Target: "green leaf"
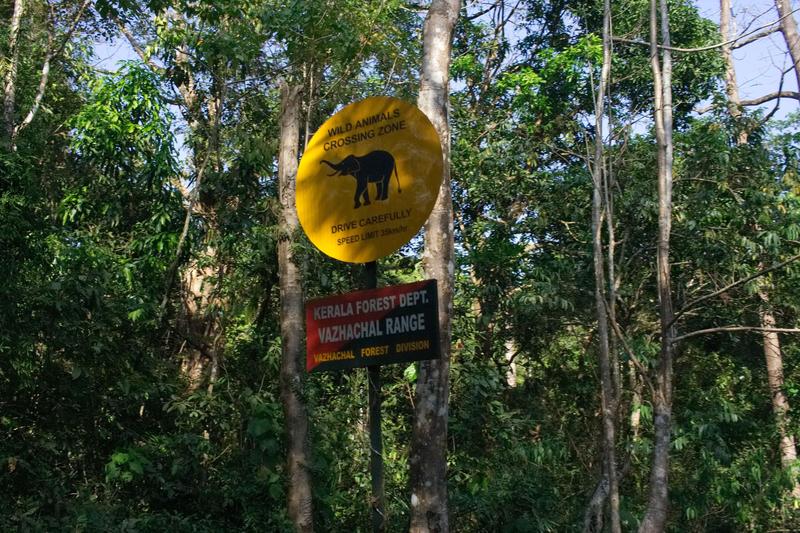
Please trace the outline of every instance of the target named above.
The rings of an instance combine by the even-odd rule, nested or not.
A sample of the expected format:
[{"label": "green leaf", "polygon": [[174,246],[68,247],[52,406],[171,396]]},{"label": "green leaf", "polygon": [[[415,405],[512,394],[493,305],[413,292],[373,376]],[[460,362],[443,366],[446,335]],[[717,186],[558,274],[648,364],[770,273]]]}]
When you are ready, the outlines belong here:
[{"label": "green leaf", "polygon": [[417,365],[414,363],[410,363],[404,370],[403,374],[406,381],[410,383],[414,383],[417,378]]},{"label": "green leaf", "polygon": [[271,498],[278,500],[282,497],[282,493],[283,493],[281,485],[277,483],[269,484],[268,492]]},{"label": "green leaf", "polygon": [[254,437],[259,437],[265,434],[269,430],[271,426],[271,422],[269,420],[260,418],[251,419],[248,425],[248,432]]}]

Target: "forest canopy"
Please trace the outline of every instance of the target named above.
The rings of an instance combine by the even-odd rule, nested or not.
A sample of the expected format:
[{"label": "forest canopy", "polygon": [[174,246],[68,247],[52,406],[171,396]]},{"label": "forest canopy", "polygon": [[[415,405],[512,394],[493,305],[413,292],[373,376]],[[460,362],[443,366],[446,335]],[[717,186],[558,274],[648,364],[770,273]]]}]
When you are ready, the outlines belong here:
[{"label": "forest canopy", "polygon": [[[201,0],[9,0],[0,4],[0,73],[3,89],[0,162],[0,531],[642,531],[800,531],[800,464],[797,459],[800,393],[800,43],[796,0],[764,0],[758,10],[720,0],[713,18],[691,0],[381,0]],[[343,106],[374,96],[390,96],[415,105],[428,117],[441,142],[444,166],[436,205],[420,233],[372,267],[332,260],[314,246],[300,227],[294,197],[299,162],[316,130]],[[440,359],[382,366],[380,373],[359,369],[306,373],[305,302],[315,298],[436,278]],[[749,72],[736,55],[752,46],[768,46],[780,60],[775,79],[746,94]],[[382,437],[370,441],[370,389],[382,398]],[[356,184],[342,161],[324,170]],[[384,467],[379,481],[370,466],[377,454]],[[373,180],[365,184],[374,201],[382,200]],[[126,60],[106,60],[109,50],[122,50]]]}]

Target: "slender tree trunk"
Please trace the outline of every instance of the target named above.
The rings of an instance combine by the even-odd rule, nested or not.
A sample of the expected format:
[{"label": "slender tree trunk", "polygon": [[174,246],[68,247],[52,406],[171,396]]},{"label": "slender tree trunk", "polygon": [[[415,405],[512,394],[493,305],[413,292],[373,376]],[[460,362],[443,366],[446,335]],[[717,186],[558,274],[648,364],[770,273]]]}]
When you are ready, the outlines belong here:
[{"label": "slender tree trunk", "polygon": [[[55,27],[47,27],[48,40],[38,85],[32,105],[19,124],[14,124],[13,115],[13,95],[10,111],[9,120],[5,125],[10,134],[10,142],[12,150],[16,150],[16,139],[22,130],[28,127],[37,115],[46,92],[50,73],[51,61],[62,52],[81,19],[91,0],[82,1],[58,47],[55,41]],[[12,17],[12,29],[14,43],[12,59],[9,71],[15,80],[17,74],[18,60],[18,48],[16,43],[19,29],[19,21],[15,19],[18,9],[23,10],[22,0],[16,0]],[[4,109],[4,114],[8,110]],[[13,27],[16,22],[16,28]]]},{"label": "slender tree trunk", "polygon": [[301,358],[303,351],[303,297],[301,275],[292,250],[293,240],[300,228],[295,207],[296,179],[300,133],[301,87],[290,85],[284,82],[281,86],[280,145],[278,168],[279,180],[279,198],[281,205],[280,237],[278,250],[281,315],[282,356],[281,375],[281,395],[288,438],[288,453],[287,462],[289,478],[288,497],[288,512],[297,532],[313,532],[308,418],[301,392],[303,369]]},{"label": "slender tree trunk", "polygon": [[[732,48],[730,43],[721,46],[721,52],[725,68],[726,93],[728,98],[727,104],[730,115],[736,119],[740,118],[742,114],[742,110],[735,68],[732,53]],[[720,0],[720,30],[722,41],[727,43],[733,34],[733,30],[731,22],[731,0]],[[740,145],[746,144],[748,140],[748,129],[743,125],[736,125],[739,130],[737,136],[737,143]]]},{"label": "slender tree trunk", "polygon": [[783,35],[791,58],[794,66],[795,75],[797,82],[797,90],[800,91],[800,36],[798,33],[797,23],[792,13],[793,9],[790,0],[775,0],[776,7],[781,18],[780,23],[780,29]]},{"label": "slender tree trunk", "polygon": [[[603,122],[605,97],[611,68],[610,31],[610,0],[604,0],[603,48],[603,60],[599,85],[596,95],[595,110],[595,138],[594,163],[592,167],[593,188],[592,223],[595,283],[595,303],[598,326],[598,345],[601,387],[601,400],[603,435],[604,477],[607,487],[612,533],[621,532],[619,513],[619,497],[615,449],[616,435],[616,420],[615,389],[612,376],[609,338],[608,305],[606,301],[606,270],[604,264],[604,256],[602,235],[605,197],[604,184]],[[593,531],[596,524],[602,528],[602,505],[589,505],[596,515],[585,522],[585,529]],[[593,496],[592,503],[597,500]]]},{"label": "slender tree trunk", "polygon": [[657,364],[653,403],[654,407],[654,444],[647,511],[640,525],[639,532],[664,532],[668,511],[668,479],[671,432],[673,363],[675,330],[673,324],[673,310],[669,260],[671,227],[673,163],[671,74],[672,70],[670,47],[671,43],[667,0],[659,0],[661,43],[664,47],[660,64],[658,52],[658,21],[656,0],[650,0],[650,33],[651,67],[654,79],[655,113],[655,125],[658,154],[658,194],[659,202],[656,276],[659,298],[659,308],[661,332],[661,347]]},{"label": "slender tree trunk", "polygon": [[[780,438],[780,451],[782,467],[793,477],[793,487],[791,493],[792,499],[800,499],[800,483],[798,483],[797,454],[795,439],[789,428],[789,403],[783,390],[784,386],[783,360],[778,333],[773,331],[763,331],[764,354],[766,361],[768,384],[773,409]],[[766,290],[758,293],[764,302],[760,311],[761,324],[763,328],[776,328],[775,318],[770,309]]]},{"label": "slender tree trunk", "polygon": [[3,116],[3,123],[4,143],[10,146],[14,135],[15,122],[14,120],[16,89],[16,84],[19,60],[19,49],[18,42],[21,19],[24,11],[24,0],[15,0],[11,20],[9,27],[9,35],[8,48],[9,52],[8,65],[4,81]]},{"label": "slender tree trunk", "polygon": [[[766,362],[768,383],[772,405],[780,440],[780,453],[782,466],[793,476],[794,480],[791,496],[795,499],[800,499],[800,483],[797,478],[796,466],[797,452],[795,440],[788,428],[789,416],[789,403],[784,393],[783,360],[779,336],[777,332],[767,330],[776,328],[776,320],[769,306],[769,298],[767,290],[762,287],[758,293],[762,303],[759,313],[760,326],[766,330],[762,332],[764,357]],[[728,98],[728,109],[732,117],[739,118],[742,114],[737,80],[729,45],[722,49],[726,72],[726,90]],[[800,43],[797,39],[797,28],[793,18],[790,14],[780,23],[788,48],[792,51],[791,36],[798,55],[791,55],[795,61],[795,71],[798,72],[797,59],[800,59]],[[728,41],[732,33],[730,20],[731,16],[730,0],[720,0],[720,30],[723,41]],[[746,127],[740,125],[741,129],[737,137],[737,143],[742,145],[748,142],[748,132]],[[787,1],[777,0],[776,5],[781,16],[790,12]]]},{"label": "slender tree trunk", "polygon": [[506,372],[506,382],[510,388],[515,388],[517,385],[518,376],[515,358],[517,352],[514,340],[512,339],[507,339],[504,345],[505,349],[505,358],[508,363],[508,368]]},{"label": "slender tree trunk", "polygon": [[634,364],[630,361],[628,369],[629,380],[632,393],[631,404],[631,408],[629,420],[631,436],[633,442],[637,442],[640,438],[641,424],[641,416],[642,394],[643,385],[642,380],[637,374],[637,370]]},{"label": "slender tree trunk", "polygon": [[720,29],[721,39],[724,43],[721,48],[721,53],[725,66],[726,93],[728,97],[728,106],[729,112],[734,118],[738,118],[741,114],[740,105],[740,100],[734,62],[733,61],[731,44],[726,42],[731,38],[732,33],[731,20],[731,0],[720,0]]},{"label": "slender tree trunk", "polygon": [[422,70],[418,105],[431,121],[440,137],[444,159],[444,167],[441,187],[431,215],[425,227],[425,249],[423,259],[424,270],[427,277],[437,279],[439,294],[439,318],[441,359],[421,362],[416,390],[415,413],[410,454],[411,532],[449,532],[446,465],[451,319],[453,296],[454,264],[453,214],[450,179],[450,136],[448,118],[449,84],[449,71],[453,32],[460,8],[460,0],[433,0],[424,24]]},{"label": "slender tree trunk", "polygon": [[[608,290],[606,298],[608,305],[608,320],[616,324],[616,306],[618,283],[615,261],[616,255],[615,221],[613,195],[614,180],[611,171],[611,161],[608,160],[603,173],[603,184],[606,225],[608,242],[606,255],[608,272],[607,277],[607,284]],[[611,369],[611,377],[615,417],[619,418],[619,409],[621,400],[622,384],[618,354],[618,345],[616,336],[612,334],[610,338],[610,351],[609,358]],[[609,120],[610,128],[613,132],[613,126]],[[610,88],[610,77],[608,83]],[[611,35],[609,31],[609,41]]]}]

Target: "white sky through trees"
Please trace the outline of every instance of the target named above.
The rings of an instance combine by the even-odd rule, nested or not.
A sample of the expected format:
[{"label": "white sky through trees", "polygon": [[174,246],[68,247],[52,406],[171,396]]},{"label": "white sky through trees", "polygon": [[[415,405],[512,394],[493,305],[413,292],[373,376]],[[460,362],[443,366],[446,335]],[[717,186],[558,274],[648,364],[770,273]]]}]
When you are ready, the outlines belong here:
[{"label": "white sky through trees", "polygon": [[[776,32],[766,37],[733,51],[733,55],[741,99],[750,99],[776,91],[780,83],[781,73],[792,65],[782,34]],[[777,21],[778,14],[773,0],[732,0],[733,21],[733,35],[738,35],[748,28],[752,29]],[[696,3],[702,16],[711,20],[718,24],[720,11],[719,0],[698,0]],[[780,119],[798,110],[798,101],[783,98],[774,117]],[[790,72],[784,77],[783,90],[790,91],[797,91],[796,77]],[[763,109],[771,110],[776,102],[763,103]],[[800,1],[792,0],[792,9],[800,9]],[[800,11],[793,13],[795,19],[800,18]]]},{"label": "white sky through trees", "polygon": [[[782,72],[792,65],[781,33],[777,32],[771,35],[733,51],[742,100],[754,98],[777,90]],[[762,26],[777,20],[778,16],[773,0],[732,0],[735,35],[746,30]],[[118,39],[112,42],[98,42],[95,47],[96,67],[108,70],[115,70],[119,61],[139,59],[124,39]],[[719,24],[719,0],[698,0],[696,3],[702,16]],[[798,102],[791,99],[782,99],[775,118],[784,118],[790,113],[798,110]],[[792,91],[800,90],[796,85],[796,78],[788,72],[783,81],[783,90]],[[775,106],[774,101],[762,105],[765,110],[770,110]],[[792,0],[792,9],[800,9],[800,0]],[[800,19],[800,11],[794,13],[795,19]]]}]

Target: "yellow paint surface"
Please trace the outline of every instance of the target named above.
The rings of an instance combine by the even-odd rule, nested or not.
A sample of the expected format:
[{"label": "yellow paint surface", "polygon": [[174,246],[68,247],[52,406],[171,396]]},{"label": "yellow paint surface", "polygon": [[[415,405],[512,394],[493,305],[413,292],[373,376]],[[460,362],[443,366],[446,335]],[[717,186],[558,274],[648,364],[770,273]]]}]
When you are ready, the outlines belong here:
[{"label": "yellow paint surface", "polygon": [[301,225],[312,243],[329,256],[346,262],[365,263],[391,254],[410,240],[419,230],[427,219],[436,200],[441,182],[443,165],[440,141],[435,129],[425,115],[414,105],[394,97],[372,97],[347,106],[326,121],[311,139],[298,168],[296,206]]}]

